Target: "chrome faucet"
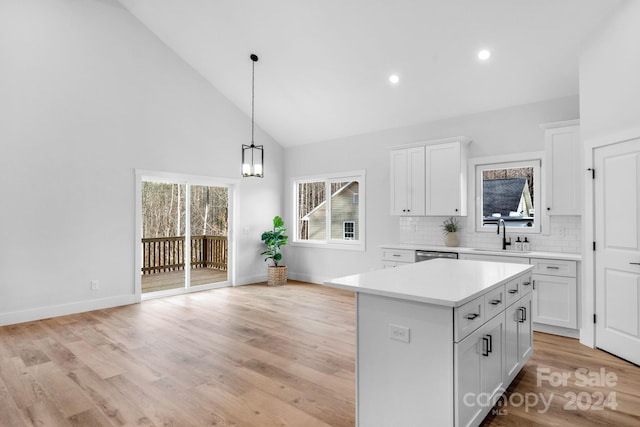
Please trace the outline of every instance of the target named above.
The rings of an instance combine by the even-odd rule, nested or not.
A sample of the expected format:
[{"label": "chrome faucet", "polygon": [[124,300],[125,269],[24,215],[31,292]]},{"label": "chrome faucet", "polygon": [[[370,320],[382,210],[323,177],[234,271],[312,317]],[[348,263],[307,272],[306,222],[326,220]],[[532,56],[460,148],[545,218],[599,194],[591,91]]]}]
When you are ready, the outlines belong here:
[{"label": "chrome faucet", "polygon": [[501,224],[503,228],[502,249],[506,251],[506,247],[511,245],[511,236],[510,236],[508,241],[507,242],[506,235],[506,227],[504,219],[500,219],[498,223],[497,229],[497,233],[499,236],[500,232],[500,226]]}]

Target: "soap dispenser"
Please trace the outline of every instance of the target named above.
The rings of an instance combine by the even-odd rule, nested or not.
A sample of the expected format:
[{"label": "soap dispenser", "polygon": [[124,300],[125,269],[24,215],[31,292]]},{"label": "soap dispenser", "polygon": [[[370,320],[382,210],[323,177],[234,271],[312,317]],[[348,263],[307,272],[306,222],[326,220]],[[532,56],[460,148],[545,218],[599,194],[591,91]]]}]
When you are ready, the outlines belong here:
[{"label": "soap dispenser", "polygon": [[522,251],[523,249],[523,243],[521,241],[519,235],[515,243],[515,250],[518,251]]},{"label": "soap dispenser", "polygon": [[529,243],[527,236],[526,238],[525,236],[524,241],[522,244],[522,250],[525,251],[530,251],[530,241]]}]

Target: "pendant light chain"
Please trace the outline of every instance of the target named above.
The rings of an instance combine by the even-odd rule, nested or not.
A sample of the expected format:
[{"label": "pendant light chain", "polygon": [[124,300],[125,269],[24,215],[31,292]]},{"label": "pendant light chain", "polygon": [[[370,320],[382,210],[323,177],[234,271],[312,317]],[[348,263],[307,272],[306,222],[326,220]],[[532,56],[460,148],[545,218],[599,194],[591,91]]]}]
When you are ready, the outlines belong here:
[{"label": "pendant light chain", "polygon": [[263,145],[255,145],[254,139],[255,137],[255,64],[258,60],[258,56],[252,53],[249,58],[253,61],[252,68],[251,108],[251,145],[242,144],[242,177],[264,177],[264,150]]},{"label": "pendant light chain", "polygon": [[252,145],[256,145],[254,143],[254,121],[255,99],[255,64],[258,60],[259,59],[257,55],[251,53],[250,58],[252,61],[252,135],[251,139]]},{"label": "pendant light chain", "polygon": [[254,144],[254,114],[255,94],[255,63],[257,60],[257,56],[255,60],[254,60],[252,56],[252,110],[252,132],[251,141],[253,146]]}]

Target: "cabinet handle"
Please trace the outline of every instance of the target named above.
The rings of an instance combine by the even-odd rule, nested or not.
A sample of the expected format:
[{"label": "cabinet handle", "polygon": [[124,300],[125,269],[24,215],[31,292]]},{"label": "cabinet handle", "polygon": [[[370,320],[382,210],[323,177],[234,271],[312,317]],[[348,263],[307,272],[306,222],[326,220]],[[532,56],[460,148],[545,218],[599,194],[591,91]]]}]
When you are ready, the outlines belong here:
[{"label": "cabinet handle", "polygon": [[635,265],[640,265],[640,262],[631,262],[628,264]]},{"label": "cabinet handle", "polygon": [[400,254],[393,254],[392,256],[396,257],[400,257],[402,255]]},{"label": "cabinet handle", "polygon": [[552,209],[549,207],[547,207],[547,211],[550,211]]},{"label": "cabinet handle", "polygon": [[527,282],[523,282],[524,287],[525,286],[527,286],[531,285],[531,282],[530,281],[525,281]]},{"label": "cabinet handle", "polygon": [[526,313],[526,308],[524,307],[519,307],[518,309],[518,313],[519,313],[517,321],[520,323],[524,323],[525,322],[527,318]]},{"label": "cabinet handle", "polygon": [[496,299],[492,300],[488,303],[495,306],[501,303],[502,301],[499,299]]},{"label": "cabinet handle", "polygon": [[492,336],[489,334],[487,334],[486,337],[488,337],[488,353],[491,353],[492,351]]},{"label": "cabinet handle", "polygon": [[550,269],[559,270],[560,267],[556,266],[546,266],[547,269]]},{"label": "cabinet handle", "polygon": [[455,212],[458,212],[458,209],[456,207]]},{"label": "cabinet handle", "polygon": [[518,289],[511,289],[507,292],[509,292],[509,294],[514,294],[518,293]]},{"label": "cabinet handle", "polygon": [[480,316],[476,313],[470,313],[465,316],[465,318],[469,320],[473,320]]},{"label": "cabinet handle", "polygon": [[533,289],[534,291],[535,289],[535,280],[532,281]]},{"label": "cabinet handle", "polygon": [[489,355],[489,349],[488,351],[489,345],[489,341],[487,337],[482,337],[482,355],[486,357],[490,356]]}]

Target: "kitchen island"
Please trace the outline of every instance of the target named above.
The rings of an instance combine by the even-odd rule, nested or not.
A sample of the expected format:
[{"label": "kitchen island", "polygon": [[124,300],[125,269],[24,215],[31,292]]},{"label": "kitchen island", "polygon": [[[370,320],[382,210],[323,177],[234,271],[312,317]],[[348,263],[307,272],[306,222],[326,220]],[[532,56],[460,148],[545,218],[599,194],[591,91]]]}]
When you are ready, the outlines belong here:
[{"label": "kitchen island", "polygon": [[397,425],[409,427],[434,426],[466,426],[479,424],[530,357],[532,352],[531,307],[531,266],[527,265],[450,259],[439,259],[396,268],[369,272],[330,280],[324,285],[357,292],[357,354],[356,359],[357,397],[357,426],[370,427]]}]

